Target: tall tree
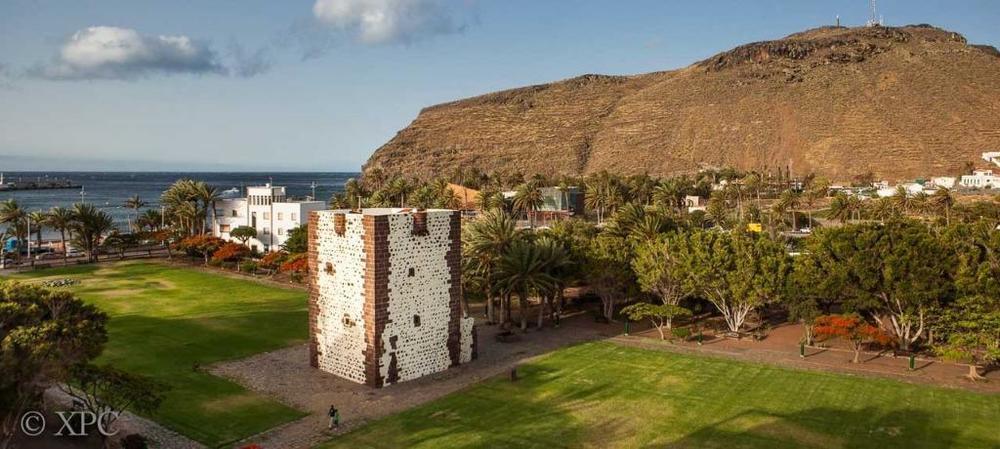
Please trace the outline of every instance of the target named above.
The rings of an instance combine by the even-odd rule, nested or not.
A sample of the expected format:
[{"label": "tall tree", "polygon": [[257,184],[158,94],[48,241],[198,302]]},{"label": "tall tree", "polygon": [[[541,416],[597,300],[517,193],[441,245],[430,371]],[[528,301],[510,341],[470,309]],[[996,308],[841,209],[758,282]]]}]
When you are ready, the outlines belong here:
[{"label": "tall tree", "polygon": [[[222,199],[221,193],[217,188],[199,180],[195,185],[195,194],[197,198],[201,203],[204,210],[208,210],[211,217],[211,226],[209,230],[204,228],[208,226],[207,222],[203,228],[203,233],[212,233],[216,230],[217,216],[216,203]],[[201,221],[205,222],[204,217]]]},{"label": "tall tree", "polygon": [[73,367],[88,362],[100,354],[107,339],[106,329],[107,316],[92,305],[87,304],[66,291],[56,291],[0,280],[0,448],[7,448],[18,431],[17,424],[24,412],[38,406],[45,389],[67,380]]},{"label": "tall tree", "polygon": [[953,306],[945,308],[941,321],[940,330],[946,335],[942,342],[935,347],[935,351],[945,359],[969,363],[968,377],[972,380],[982,380],[983,376],[979,374],[978,367],[1000,361],[1000,298],[985,296],[967,296],[958,300]]},{"label": "tall tree", "polygon": [[[677,259],[672,248],[683,244],[677,240],[684,237],[673,235],[668,237],[662,236],[655,240],[647,241],[637,247],[632,266],[641,289],[646,292],[656,295],[663,305],[671,307],[657,311],[664,312],[671,311],[675,312],[681,300],[690,293],[684,281],[685,274],[681,269],[681,265]],[[676,313],[660,314],[664,320],[663,323],[668,330],[672,328],[672,318]]]},{"label": "tall tree", "polygon": [[520,326],[522,331],[527,331],[527,308],[529,296],[533,294],[544,296],[554,289],[556,281],[546,270],[547,261],[540,247],[526,239],[517,239],[500,260],[497,271],[498,281],[505,292],[516,294],[519,298]]},{"label": "tall tree", "polygon": [[74,221],[71,227],[74,245],[84,250],[87,255],[88,261],[97,262],[97,250],[103,237],[114,228],[112,217],[107,212],[100,210],[88,203],[76,203],[73,208]]},{"label": "tall tree", "polygon": [[536,183],[533,182],[520,185],[516,190],[513,200],[514,207],[517,212],[525,215],[532,230],[535,226],[535,217],[536,211],[540,209],[544,204],[544,198],[540,189]]},{"label": "tall tree", "polygon": [[64,264],[68,264],[68,250],[66,234],[73,226],[74,218],[73,212],[69,209],[62,207],[53,207],[48,214],[48,226],[60,232],[60,239],[63,251]]},{"label": "tall tree", "polygon": [[685,238],[679,239],[672,247],[685,275],[685,287],[690,291],[696,292],[713,304],[723,316],[731,333],[739,333],[750,313],[763,304],[779,300],[785,289],[785,284],[791,265],[783,245],[763,235],[752,235],[742,232],[694,231]]},{"label": "tall tree", "polygon": [[[493,322],[497,319],[494,309],[494,295],[498,290],[495,285],[497,278],[497,270],[501,259],[520,235],[516,228],[516,222],[512,217],[502,210],[493,210],[482,214],[479,218],[465,227],[463,238],[463,256],[472,260],[468,267],[483,277],[484,295],[487,301],[487,318],[489,322]],[[501,324],[506,324],[506,313],[501,310],[500,318]],[[509,304],[501,295],[501,309]]]},{"label": "tall tree", "polygon": [[15,237],[17,241],[17,253],[16,257],[20,260],[21,254],[21,249],[26,244],[28,237],[27,232],[27,220],[28,214],[15,199],[9,199],[0,203],[0,223],[6,225],[9,233]]},{"label": "tall tree", "polygon": [[28,214],[29,223],[31,230],[36,240],[36,246],[39,250],[42,245],[42,236],[44,228],[48,225],[48,216],[46,212],[42,211],[33,211]]},{"label": "tall tree", "polygon": [[892,221],[885,224],[862,224],[826,229],[816,235],[803,256],[822,273],[830,273],[830,282],[836,282],[843,293],[847,310],[867,311],[885,328],[890,331],[901,349],[906,350],[925,335],[928,312],[952,295],[955,257],[927,227],[911,221]]},{"label": "tall tree", "polygon": [[136,232],[138,229],[139,210],[146,206],[146,202],[141,199],[139,195],[134,195],[125,200],[123,206],[126,208],[132,210],[135,216],[135,220],[133,221],[132,213],[128,216],[129,232]]},{"label": "tall tree", "polygon": [[616,306],[619,302],[627,299],[636,284],[634,274],[630,267],[632,255],[632,247],[626,239],[606,234],[602,234],[590,242],[585,259],[585,275],[591,286],[600,298],[602,302],[602,316],[609,321],[613,320]]}]

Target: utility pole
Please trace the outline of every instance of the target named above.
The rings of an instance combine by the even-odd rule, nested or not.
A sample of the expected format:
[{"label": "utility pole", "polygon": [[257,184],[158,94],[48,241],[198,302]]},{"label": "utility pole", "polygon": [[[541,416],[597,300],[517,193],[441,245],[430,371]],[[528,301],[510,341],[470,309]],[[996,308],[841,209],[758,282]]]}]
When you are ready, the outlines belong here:
[{"label": "utility pole", "polygon": [[316,188],[317,186],[315,181],[314,180],[311,184],[312,195],[311,200],[315,201],[316,197]]},{"label": "utility pole", "polygon": [[34,262],[32,258],[31,251],[31,219],[29,215],[26,219],[27,225],[27,237],[26,235],[27,255],[30,265],[34,267]]}]

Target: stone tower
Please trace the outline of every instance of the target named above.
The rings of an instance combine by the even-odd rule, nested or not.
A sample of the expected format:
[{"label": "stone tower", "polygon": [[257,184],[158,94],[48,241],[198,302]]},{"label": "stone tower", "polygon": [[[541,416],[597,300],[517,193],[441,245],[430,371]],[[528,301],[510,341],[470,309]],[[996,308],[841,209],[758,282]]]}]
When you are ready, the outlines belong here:
[{"label": "stone tower", "polygon": [[311,366],[373,388],[414,379],[472,360],[476,354],[475,320],[461,316],[461,219],[459,211],[394,209],[351,211],[321,211],[312,213],[308,222],[310,285],[309,313]]}]

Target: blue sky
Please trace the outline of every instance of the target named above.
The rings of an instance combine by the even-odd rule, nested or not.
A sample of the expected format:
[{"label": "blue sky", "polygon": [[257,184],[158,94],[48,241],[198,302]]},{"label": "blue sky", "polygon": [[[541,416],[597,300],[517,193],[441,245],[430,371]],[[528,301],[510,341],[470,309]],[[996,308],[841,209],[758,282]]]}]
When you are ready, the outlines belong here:
[{"label": "blue sky", "polygon": [[[234,169],[356,171],[371,152],[408,124],[424,106],[501,89],[567,78],[586,73],[630,74],[678,68],[745,42],[775,38],[833,22],[838,14],[845,25],[861,25],[868,17],[866,0],[557,1],[553,0],[226,0],[202,1],[66,0],[1,0],[0,5],[0,169],[72,170],[76,169],[197,170]],[[1000,46],[1000,3],[993,0],[879,0],[880,11],[889,25],[928,23],[964,34],[972,42]]]}]

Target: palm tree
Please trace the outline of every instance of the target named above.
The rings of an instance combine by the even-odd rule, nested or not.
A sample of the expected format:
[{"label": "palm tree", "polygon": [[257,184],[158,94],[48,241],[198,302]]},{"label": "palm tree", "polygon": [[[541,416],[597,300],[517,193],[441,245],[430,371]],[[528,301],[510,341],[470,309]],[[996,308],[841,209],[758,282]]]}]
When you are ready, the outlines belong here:
[{"label": "palm tree", "polygon": [[[937,191],[932,195],[931,202],[938,208],[943,211],[946,219],[946,225],[950,225],[951,212],[956,202],[955,196],[952,190],[944,187],[939,187]],[[1000,196],[996,198],[1000,201]]]},{"label": "palm tree", "polygon": [[186,235],[195,235],[199,229],[203,230],[206,213],[201,207],[202,203],[198,183],[189,179],[181,179],[176,182],[165,191],[161,197],[161,202],[165,208],[165,212],[171,224],[176,226],[179,233]]},{"label": "palm tree", "polygon": [[672,180],[666,180],[656,185],[653,191],[653,202],[657,205],[672,210],[676,210],[680,208],[683,195],[683,190],[678,184]]},{"label": "palm tree", "polygon": [[492,186],[488,186],[483,189],[475,199],[477,208],[481,211],[488,211],[496,209],[502,209],[504,206],[504,198],[501,192]]},{"label": "palm tree", "polygon": [[891,198],[901,213],[909,213],[913,212],[917,205],[916,201],[911,197],[907,189],[902,185],[898,185],[894,194]]},{"label": "palm tree", "polygon": [[813,220],[812,216],[815,203],[821,199],[826,197],[828,193],[830,184],[826,179],[820,178],[812,181],[807,189],[804,193],[804,202],[807,207],[808,219],[808,225],[811,229],[813,226]]},{"label": "palm tree", "polygon": [[883,223],[888,220],[895,219],[901,215],[901,210],[894,198],[880,198],[878,199],[869,200],[867,209],[870,217],[878,220]]},{"label": "palm tree", "polygon": [[850,196],[839,192],[833,199],[830,206],[830,218],[836,219],[844,223],[855,218],[856,213],[858,216],[860,220],[860,213],[863,206],[860,199],[855,196]]},{"label": "palm tree", "polygon": [[[494,209],[483,214],[465,228],[465,234],[463,238],[464,247],[463,254],[474,261],[471,265],[483,278],[484,293],[487,301],[487,318],[490,323],[495,321],[493,294],[497,290],[493,283],[496,279],[496,270],[500,260],[508,251],[513,242],[519,238],[519,234],[516,228],[516,221],[507,213],[498,209]],[[501,325],[506,321],[506,315],[501,311]],[[506,305],[501,297],[501,309]]]},{"label": "palm tree", "polygon": [[15,199],[8,199],[0,204],[0,222],[6,225],[9,233],[15,237],[17,241],[17,252],[16,256],[20,261],[22,245],[27,241],[27,220],[28,214]]},{"label": "palm tree", "polygon": [[552,288],[542,294],[542,300],[539,309],[537,328],[542,328],[545,309],[547,305],[551,317],[562,312],[556,310],[555,304],[561,303],[562,295],[569,277],[569,271],[572,263],[566,248],[554,239],[549,237],[542,237],[536,241],[536,245],[540,250],[544,264],[543,271],[553,279]]},{"label": "palm tree", "polygon": [[137,228],[142,229],[148,229],[152,231],[160,230],[164,218],[160,210],[152,209],[147,209],[142,214],[137,217],[136,224]]},{"label": "palm tree", "polygon": [[526,217],[529,221],[530,226],[533,230],[535,226],[535,213],[544,203],[544,198],[542,193],[535,182],[521,184],[517,189],[513,199],[513,205],[515,210],[526,215]]},{"label": "palm tree", "polygon": [[202,228],[204,233],[214,233],[216,228],[217,218],[216,203],[222,199],[221,193],[217,188],[202,181],[198,181],[195,186],[195,196],[202,204],[204,210],[209,210],[212,218],[210,231],[205,230],[207,223],[204,222],[204,217],[201,218],[203,224]]},{"label": "palm tree", "polygon": [[782,211],[790,211],[792,219],[792,232],[797,231],[797,220],[796,211],[801,204],[801,195],[793,190],[790,189],[783,192],[774,206],[774,211],[780,216]]},{"label": "palm tree", "polygon": [[145,202],[137,195],[133,195],[124,202],[123,206],[128,209],[132,209],[135,214],[136,223],[133,223],[132,217],[130,214],[128,217],[128,222],[129,230],[133,232],[137,231],[138,225],[138,210],[146,206],[146,202]]},{"label": "palm tree", "polygon": [[412,186],[403,178],[399,177],[392,180],[389,184],[386,190],[388,191],[388,196],[392,198],[398,198],[399,202],[399,207],[405,207],[406,202],[406,198],[412,190]]},{"label": "palm tree", "polygon": [[44,211],[32,211],[28,216],[31,230],[34,234],[36,241],[36,247],[40,249],[42,245],[42,233],[43,229],[47,224],[48,217]]},{"label": "palm tree", "polygon": [[67,231],[73,226],[74,219],[74,215],[72,211],[64,207],[53,207],[48,214],[47,224],[52,228],[59,231],[61,244],[63,249],[63,253],[64,265],[68,263],[68,251],[66,235]]},{"label": "palm tree", "polygon": [[512,244],[507,253],[503,255],[498,266],[498,279],[503,290],[509,294],[517,294],[519,299],[520,328],[524,333],[527,329],[527,308],[528,298],[532,293],[539,294],[545,294],[553,290],[556,283],[555,279],[546,271],[546,261],[541,249],[536,244],[525,239],[519,239]]},{"label": "palm tree", "polygon": [[97,209],[93,205],[84,203],[74,204],[73,211],[74,220],[71,228],[75,245],[85,250],[89,261],[94,262],[98,261],[96,251],[100,244],[104,235],[114,229],[113,219],[107,212]]},{"label": "palm tree", "polygon": [[[350,178],[345,182],[344,189],[344,195],[347,201],[347,205],[346,208],[353,208],[366,196],[364,187],[355,178]],[[381,190],[381,188],[384,183],[384,179],[376,183],[380,188],[373,190]],[[367,173],[364,178],[367,182],[368,177]]]}]

